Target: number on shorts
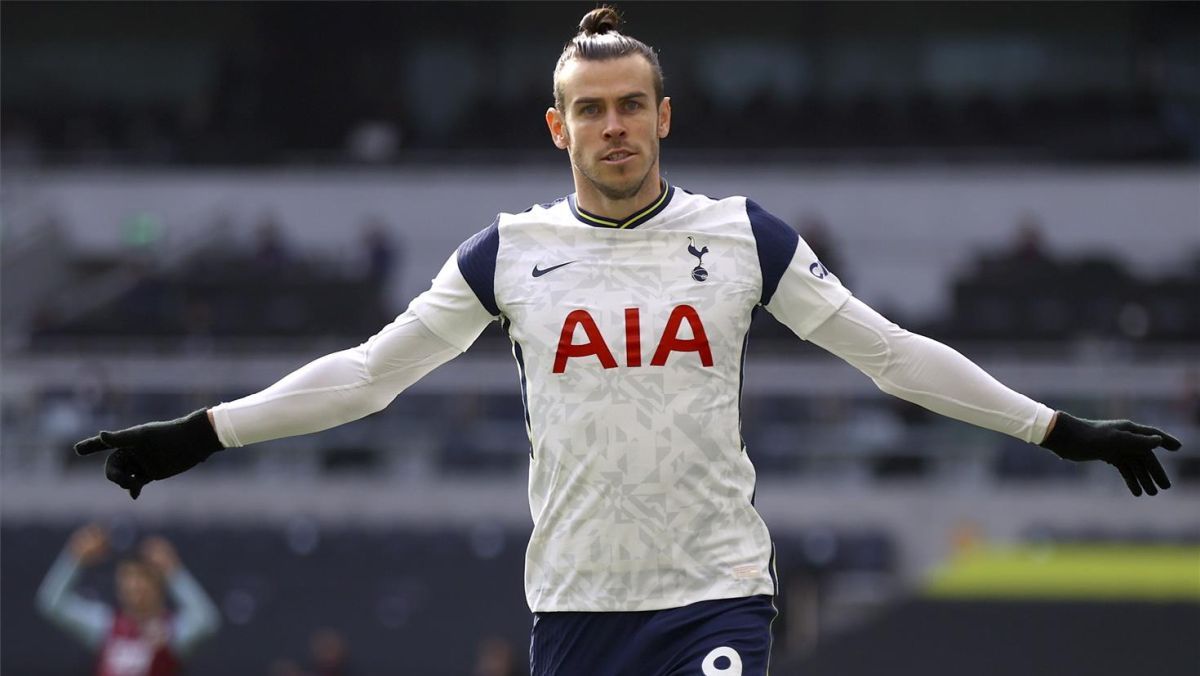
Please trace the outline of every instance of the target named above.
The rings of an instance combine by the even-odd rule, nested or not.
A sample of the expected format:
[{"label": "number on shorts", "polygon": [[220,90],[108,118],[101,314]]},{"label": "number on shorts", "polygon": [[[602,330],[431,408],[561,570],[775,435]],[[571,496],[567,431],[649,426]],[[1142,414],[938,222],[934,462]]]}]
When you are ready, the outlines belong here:
[{"label": "number on shorts", "polygon": [[[702,663],[703,676],[742,676],[742,664],[740,656],[733,648],[723,646],[713,650],[707,654]],[[718,667],[717,662],[721,658],[725,658],[728,662],[728,666]]]}]

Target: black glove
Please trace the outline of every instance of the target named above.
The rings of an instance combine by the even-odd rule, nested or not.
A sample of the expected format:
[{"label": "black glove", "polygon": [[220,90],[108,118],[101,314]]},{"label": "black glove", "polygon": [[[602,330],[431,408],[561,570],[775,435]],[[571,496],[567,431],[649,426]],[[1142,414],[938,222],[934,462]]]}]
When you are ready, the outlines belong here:
[{"label": "black glove", "polygon": [[201,409],[181,418],[169,421],[147,423],[115,432],[103,431],[74,445],[75,452],[82,456],[102,451],[116,449],[107,458],[105,472],[109,480],[128,490],[132,498],[136,499],[146,483],[176,475],[206,460],[211,454],[224,448],[207,416],[207,409]]},{"label": "black glove", "polygon": [[1178,450],[1182,443],[1162,430],[1124,420],[1098,421],[1081,419],[1059,411],[1053,428],[1041,445],[1065,459],[1075,461],[1102,460],[1116,467],[1135,496],[1140,496],[1144,491],[1150,495],[1156,495],[1159,487],[1165,489],[1170,488],[1169,478],[1152,450],[1160,446],[1170,451]]}]

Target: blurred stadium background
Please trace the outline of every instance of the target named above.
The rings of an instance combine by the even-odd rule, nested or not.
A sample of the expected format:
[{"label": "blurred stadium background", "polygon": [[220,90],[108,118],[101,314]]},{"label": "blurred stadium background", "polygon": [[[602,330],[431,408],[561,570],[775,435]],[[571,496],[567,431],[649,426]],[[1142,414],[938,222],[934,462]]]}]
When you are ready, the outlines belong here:
[{"label": "blurred stadium background", "polygon": [[[35,613],[33,593],[71,529],[91,520],[110,526],[118,553],[149,532],[166,534],[222,610],[223,628],[193,659],[190,674],[283,674],[280,660],[307,663],[312,633],[327,627],[345,638],[351,667],[340,674],[523,674],[530,618],[522,596],[526,446],[516,374],[499,329],[372,418],[326,433],[219,455],[187,476],[151,486],[136,504],[103,480],[99,461],[74,458],[70,443],[97,430],[171,416],[252,392],[313,357],[363,341],[423,289],[452,249],[494,217],[571,191],[568,167],[543,130],[553,63],[588,3],[2,3],[2,425],[0,429],[0,670],[6,675],[89,673],[93,658]],[[762,312],[752,335],[743,430],[760,475],[759,505],[778,542],[782,593],[774,674],[1200,674],[1200,88],[1200,3],[624,4],[630,33],[659,48],[676,116],[663,163],[670,182],[714,196],[744,193],[789,219],[856,294],[901,324],[950,343],[1022,393],[1089,417],[1133,417],[1175,432],[1185,451],[1164,461],[1176,487],[1156,498],[1133,499],[1111,468],[1069,465],[1034,447],[931,415],[881,394],[860,373],[796,339]],[[111,565],[87,572],[85,591],[111,598]],[[513,672],[480,666],[506,644],[515,655]]]}]

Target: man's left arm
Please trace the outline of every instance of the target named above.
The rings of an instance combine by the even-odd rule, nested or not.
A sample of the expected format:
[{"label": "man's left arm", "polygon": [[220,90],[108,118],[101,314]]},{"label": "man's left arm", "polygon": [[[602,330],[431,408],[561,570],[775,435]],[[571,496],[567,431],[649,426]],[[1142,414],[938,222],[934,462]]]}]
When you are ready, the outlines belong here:
[{"label": "man's left arm", "polygon": [[851,296],[835,313],[806,335],[807,340],[835,354],[868,375],[881,390],[946,416],[1010,435],[1051,450],[1064,459],[1076,461],[1102,460],[1116,467],[1134,495],[1156,495],[1159,488],[1170,488],[1170,480],[1152,449],[1160,447],[1173,451],[1182,447],[1177,439],[1158,429],[1128,421],[1096,421],[1080,419],[1061,411],[1057,412],[1001,384],[972,361],[942,343],[903,329]]},{"label": "man's left arm", "polygon": [[748,199],[745,208],[757,248],[762,282],[760,305],[799,336],[837,355],[868,375],[881,390],[944,415],[1038,444],[1071,461],[1102,460],[1117,467],[1133,495],[1156,494],[1159,487],[1169,488],[1169,480],[1152,449],[1161,447],[1174,451],[1181,447],[1180,441],[1158,429],[1128,421],[1090,421],[1055,411],[1002,385],[973,362],[944,344],[902,329],[856,299],[818,259],[810,247],[786,224]]}]

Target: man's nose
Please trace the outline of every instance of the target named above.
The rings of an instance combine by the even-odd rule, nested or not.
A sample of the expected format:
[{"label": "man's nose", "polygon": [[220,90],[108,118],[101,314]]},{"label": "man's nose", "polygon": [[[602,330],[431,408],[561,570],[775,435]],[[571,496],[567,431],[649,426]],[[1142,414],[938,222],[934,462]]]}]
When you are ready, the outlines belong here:
[{"label": "man's nose", "polygon": [[604,131],[604,139],[623,138],[626,134],[626,130],[619,116],[614,112],[610,112],[606,118],[606,123]]}]

